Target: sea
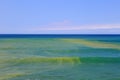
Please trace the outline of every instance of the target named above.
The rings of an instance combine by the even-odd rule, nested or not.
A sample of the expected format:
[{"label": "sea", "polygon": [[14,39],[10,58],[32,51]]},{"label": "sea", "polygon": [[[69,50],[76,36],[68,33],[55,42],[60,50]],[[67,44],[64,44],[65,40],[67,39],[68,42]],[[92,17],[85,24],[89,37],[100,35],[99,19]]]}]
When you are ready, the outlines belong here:
[{"label": "sea", "polygon": [[110,34],[109,35],[105,34],[102,35],[98,34],[89,35],[91,34],[0,34],[0,80],[120,80],[120,35]]}]

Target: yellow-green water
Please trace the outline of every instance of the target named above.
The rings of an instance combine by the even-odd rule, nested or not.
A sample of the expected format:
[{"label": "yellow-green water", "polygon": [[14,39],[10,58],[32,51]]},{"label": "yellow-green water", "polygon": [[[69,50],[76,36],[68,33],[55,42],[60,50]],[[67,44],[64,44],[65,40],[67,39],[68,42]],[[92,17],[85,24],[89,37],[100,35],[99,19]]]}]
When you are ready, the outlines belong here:
[{"label": "yellow-green water", "polygon": [[120,44],[118,40],[119,39],[120,41],[120,38],[115,39],[114,36],[110,38],[109,37],[109,42],[108,40],[103,38],[103,41],[100,37],[100,39],[92,38],[93,39],[85,38],[37,38],[4,38],[0,39],[0,80],[120,80]]}]

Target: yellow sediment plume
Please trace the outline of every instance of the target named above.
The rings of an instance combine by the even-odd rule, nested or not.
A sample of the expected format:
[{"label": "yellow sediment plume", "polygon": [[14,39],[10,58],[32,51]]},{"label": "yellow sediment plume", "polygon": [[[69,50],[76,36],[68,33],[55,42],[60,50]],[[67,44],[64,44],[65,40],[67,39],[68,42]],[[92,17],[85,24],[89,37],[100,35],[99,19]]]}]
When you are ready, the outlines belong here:
[{"label": "yellow sediment plume", "polygon": [[12,55],[10,55],[6,53],[0,53],[0,63],[3,63],[8,61],[12,59],[14,59],[16,58]]},{"label": "yellow sediment plume", "polygon": [[8,60],[5,58],[3,58],[7,55],[3,54],[0,53],[0,64],[6,62]]},{"label": "yellow sediment plume", "polygon": [[103,42],[95,41],[90,41],[82,39],[60,39],[67,42],[69,42],[79,44],[85,45],[86,46],[96,48],[111,48],[120,50],[120,46],[116,44],[107,43]]},{"label": "yellow sediment plume", "polygon": [[14,56],[4,53],[0,53],[0,69],[4,68],[10,65],[13,65],[15,63],[10,63],[10,61],[16,59]]},{"label": "yellow sediment plume", "polygon": [[9,73],[11,74],[0,75],[0,80],[7,80],[12,78],[19,77],[24,75],[26,74],[20,73]]},{"label": "yellow sediment plume", "polygon": [[5,56],[7,55],[3,53],[0,53],[0,57]]},{"label": "yellow sediment plume", "polygon": [[4,49],[5,50],[10,49],[14,49],[15,47],[9,44],[2,44],[4,45],[0,46],[0,49]]}]

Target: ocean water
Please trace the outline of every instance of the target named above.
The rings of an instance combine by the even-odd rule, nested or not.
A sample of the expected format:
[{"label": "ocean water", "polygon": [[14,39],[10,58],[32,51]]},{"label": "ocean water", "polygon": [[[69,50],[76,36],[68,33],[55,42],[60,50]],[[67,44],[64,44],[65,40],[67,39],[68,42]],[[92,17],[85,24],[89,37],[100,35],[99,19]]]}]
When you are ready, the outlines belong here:
[{"label": "ocean water", "polygon": [[0,80],[120,80],[120,35],[0,35]]}]

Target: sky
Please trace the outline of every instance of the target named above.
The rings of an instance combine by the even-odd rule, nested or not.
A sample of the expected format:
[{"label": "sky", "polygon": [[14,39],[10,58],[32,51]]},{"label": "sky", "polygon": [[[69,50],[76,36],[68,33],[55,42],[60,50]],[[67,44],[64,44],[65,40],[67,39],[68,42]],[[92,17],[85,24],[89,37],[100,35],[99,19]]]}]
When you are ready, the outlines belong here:
[{"label": "sky", "polygon": [[0,34],[120,34],[120,0],[0,0]]}]

